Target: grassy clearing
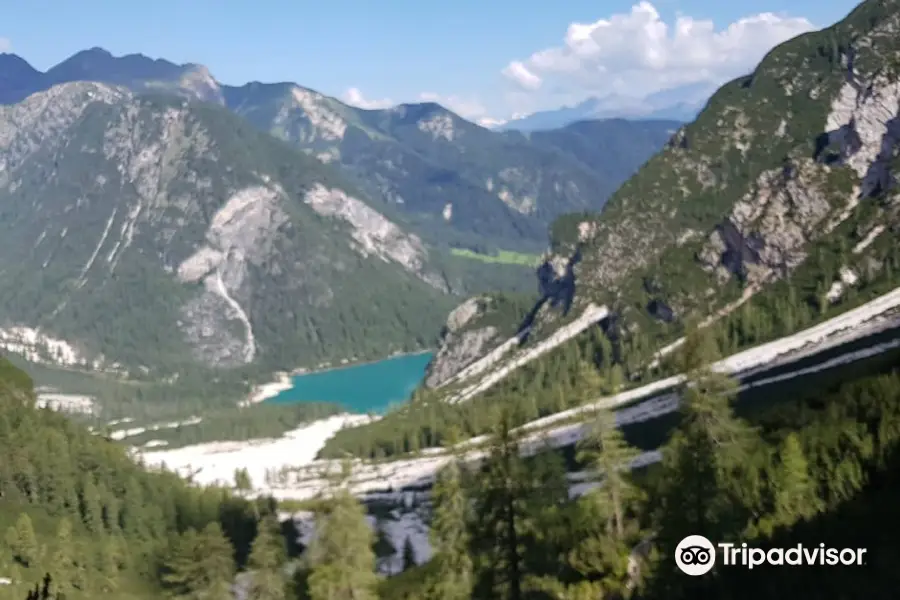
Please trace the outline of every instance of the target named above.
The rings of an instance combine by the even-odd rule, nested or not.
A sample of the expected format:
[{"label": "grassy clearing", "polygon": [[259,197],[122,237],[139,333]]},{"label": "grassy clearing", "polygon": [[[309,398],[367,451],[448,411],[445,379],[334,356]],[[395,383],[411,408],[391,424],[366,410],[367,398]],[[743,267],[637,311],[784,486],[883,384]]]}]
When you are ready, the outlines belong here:
[{"label": "grassy clearing", "polygon": [[540,256],[535,254],[528,254],[504,250],[500,250],[495,254],[490,255],[478,253],[467,249],[454,248],[450,250],[453,256],[481,261],[481,262],[528,266],[535,267],[540,263]]}]

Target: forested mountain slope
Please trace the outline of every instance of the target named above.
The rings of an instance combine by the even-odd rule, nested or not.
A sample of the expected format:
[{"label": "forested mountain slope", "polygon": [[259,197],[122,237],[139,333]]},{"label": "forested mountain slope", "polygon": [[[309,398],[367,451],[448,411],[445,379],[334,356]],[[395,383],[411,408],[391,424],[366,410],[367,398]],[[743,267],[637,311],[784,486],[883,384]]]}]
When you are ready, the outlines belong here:
[{"label": "forested mountain slope", "polygon": [[[198,591],[205,588],[228,591],[237,566],[245,564],[257,527],[257,510],[264,514],[272,509],[263,502],[256,508],[221,488],[195,488],[172,473],[148,472],[133,461],[122,447],[95,436],[55,412],[35,409],[30,378],[0,358],[0,474],[0,577],[9,580],[0,585],[0,597],[20,600],[49,573],[52,578],[50,592],[72,600],[104,597],[112,599],[156,599],[166,592],[183,593],[174,582],[185,573],[182,552],[193,548],[192,563],[205,572],[204,582],[196,581]],[[181,558],[181,570],[169,568]],[[169,573],[168,584],[161,576]]]},{"label": "forested mountain slope", "polygon": [[[448,279],[424,242],[366,204],[365,196],[330,167],[257,130],[222,108],[169,96],[135,96],[124,88],[92,83],[66,83],[0,109],[0,321],[8,348],[36,341],[38,358],[53,362],[158,376],[198,368],[288,369],[430,346],[450,301]],[[48,337],[69,343],[49,345]],[[36,339],[29,328],[42,331]]]},{"label": "forested mountain slope", "polygon": [[[621,183],[666,142],[678,123],[663,121],[598,123],[587,136],[576,134],[582,124],[563,129],[556,135],[525,136],[517,132],[493,132],[465,120],[435,103],[406,104],[385,110],[362,110],[293,83],[250,83],[237,87],[222,85],[202,65],[180,65],[135,54],[116,58],[100,47],[82,51],[42,74],[16,55],[0,55],[0,103],[17,103],[31,94],[64,82],[89,81],[123,86],[137,93],[159,92],[223,105],[257,127],[324,161],[338,164],[370,197],[383,203],[383,209],[410,219],[416,231],[431,244],[479,249],[539,250],[545,246],[547,225],[558,215],[568,211],[598,210]],[[586,152],[594,157],[583,161]]]},{"label": "forested mountain slope", "polygon": [[[867,0],[837,25],[790,40],[771,51],[753,72],[718,89],[696,121],[682,128],[669,144],[616,192],[601,214],[573,214],[559,218],[551,228],[552,248],[538,274],[546,300],[529,317],[530,343],[557,332],[592,305],[610,309],[619,341],[656,350],[677,337],[686,324],[730,314],[729,320],[756,319],[734,308],[753,297],[745,311],[766,312],[783,336],[822,314],[853,304],[861,294],[884,292],[898,262],[897,232],[900,225],[900,189],[896,184],[900,146],[900,4],[895,0]],[[449,337],[432,369],[449,375],[485,355],[506,339],[497,336],[473,352],[459,346],[486,328],[473,313],[466,323],[466,336]],[[485,315],[491,322],[516,320],[514,313]]]}]

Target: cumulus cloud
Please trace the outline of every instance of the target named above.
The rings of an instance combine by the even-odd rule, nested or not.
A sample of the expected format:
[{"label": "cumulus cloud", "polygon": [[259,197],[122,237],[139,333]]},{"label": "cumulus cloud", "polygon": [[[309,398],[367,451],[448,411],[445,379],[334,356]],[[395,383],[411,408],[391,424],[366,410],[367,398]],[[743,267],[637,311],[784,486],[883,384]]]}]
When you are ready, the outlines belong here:
[{"label": "cumulus cloud", "polygon": [[396,103],[389,99],[367,99],[359,89],[355,87],[351,87],[343,94],[342,98],[345,103],[363,109],[384,109],[394,106]]},{"label": "cumulus cloud", "polygon": [[533,73],[520,61],[514,61],[502,70],[503,75],[512,80],[525,90],[535,90],[539,88],[542,82],[541,78]]},{"label": "cumulus cloud", "polygon": [[12,50],[12,43],[8,38],[0,37],[0,52],[8,52]]},{"label": "cumulus cloud", "polygon": [[680,15],[671,23],[665,23],[651,2],[642,1],[625,14],[619,14],[590,23],[571,23],[561,45],[537,51],[526,59],[512,62],[501,72],[520,92],[533,94],[541,88],[557,96],[581,97],[614,94],[641,97],[666,89],[705,82],[719,84],[750,71],[771,47],[814,28],[808,19],[765,13],[745,17],[717,30],[713,22]]}]

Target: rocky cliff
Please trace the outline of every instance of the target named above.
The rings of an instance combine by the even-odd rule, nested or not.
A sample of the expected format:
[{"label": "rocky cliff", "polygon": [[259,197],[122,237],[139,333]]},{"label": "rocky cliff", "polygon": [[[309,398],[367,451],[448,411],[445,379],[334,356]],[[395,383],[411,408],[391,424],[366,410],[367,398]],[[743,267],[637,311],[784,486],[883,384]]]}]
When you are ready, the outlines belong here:
[{"label": "rocky cliff", "polygon": [[[680,129],[667,145],[615,193],[600,215],[571,214],[560,218],[552,226],[552,243],[542,270],[568,282],[572,300],[562,312],[543,306],[534,317],[531,339],[549,337],[593,304],[612,308],[621,331],[658,331],[664,322],[671,332],[689,322],[710,322],[727,314],[775,282],[801,278],[817,286],[809,301],[825,295],[833,302],[863,278],[888,277],[882,270],[886,256],[895,251],[900,214],[900,194],[896,179],[900,162],[900,1],[868,0],[835,26],[799,37],[773,49],[753,72],[718,89],[696,121]],[[456,355],[453,347],[444,347],[431,369],[446,378],[455,371],[440,358]],[[504,340],[483,348],[488,353]]]}]

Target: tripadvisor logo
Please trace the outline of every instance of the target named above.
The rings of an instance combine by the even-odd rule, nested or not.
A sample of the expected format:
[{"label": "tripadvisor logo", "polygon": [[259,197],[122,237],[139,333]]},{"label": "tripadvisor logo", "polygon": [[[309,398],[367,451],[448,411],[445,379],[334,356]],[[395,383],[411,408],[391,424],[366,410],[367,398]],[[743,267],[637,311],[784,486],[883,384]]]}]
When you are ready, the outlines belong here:
[{"label": "tripadvisor logo", "polygon": [[831,566],[860,566],[865,564],[864,556],[867,550],[863,548],[840,548],[826,547],[824,543],[808,547],[801,544],[787,548],[773,548],[765,550],[761,548],[750,547],[746,544],[722,543],[717,544],[718,550],[707,538],[697,535],[689,535],[678,544],[675,553],[675,561],[679,569],[687,575],[698,576],[708,572],[716,565],[718,552],[721,552],[721,564],[725,566],[741,566],[750,569],[761,565],[780,566],[797,566],[808,565]]}]

